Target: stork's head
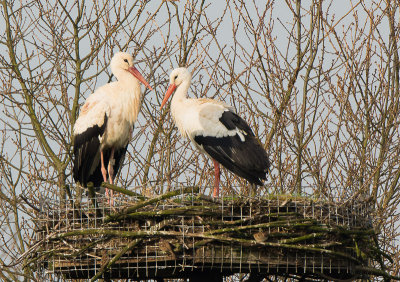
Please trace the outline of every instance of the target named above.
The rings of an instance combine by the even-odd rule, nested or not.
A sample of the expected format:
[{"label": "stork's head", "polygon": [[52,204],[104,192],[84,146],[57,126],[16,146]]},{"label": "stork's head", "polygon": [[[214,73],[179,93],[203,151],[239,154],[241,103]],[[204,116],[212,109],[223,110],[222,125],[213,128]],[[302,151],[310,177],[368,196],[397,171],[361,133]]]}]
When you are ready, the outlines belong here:
[{"label": "stork's head", "polygon": [[110,64],[111,70],[118,80],[120,80],[122,76],[123,73],[127,72],[131,73],[131,74],[148,88],[153,91],[149,84],[135,67],[134,68],[133,61],[133,57],[129,54],[125,52],[117,52],[113,57]]},{"label": "stork's head", "polygon": [[160,109],[164,106],[177,87],[178,87],[183,83],[185,82],[190,84],[191,80],[191,74],[186,68],[180,67],[182,68],[178,68],[174,69],[170,75],[170,84],[168,88],[164,98],[161,104]]},{"label": "stork's head", "polygon": [[191,81],[191,74],[186,68],[180,67],[182,68],[177,68],[172,71],[170,75],[170,85],[174,85],[177,87],[182,83],[186,81]]}]

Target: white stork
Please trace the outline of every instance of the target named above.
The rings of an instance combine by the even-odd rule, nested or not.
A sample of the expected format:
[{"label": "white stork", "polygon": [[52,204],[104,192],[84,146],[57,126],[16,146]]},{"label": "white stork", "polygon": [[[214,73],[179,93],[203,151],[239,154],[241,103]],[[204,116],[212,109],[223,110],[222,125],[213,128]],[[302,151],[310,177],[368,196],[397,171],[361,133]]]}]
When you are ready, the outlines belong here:
[{"label": "white stork", "polygon": [[171,95],[175,91],[171,104],[171,113],[175,123],[183,137],[187,137],[199,150],[208,155],[213,159],[215,171],[215,175],[213,196],[218,197],[219,193],[220,171],[219,163],[237,175],[244,178],[254,185],[262,185],[262,180],[265,180],[270,165],[268,157],[266,152],[257,139],[249,126],[244,120],[235,113],[234,108],[220,101],[209,99],[188,99],[187,94],[191,81],[191,73],[185,68],[178,68],[173,70],[170,76],[170,84],[161,105],[160,109],[164,106]]},{"label": "white stork", "polygon": [[[111,70],[117,80],[100,87],[94,93],[90,95],[81,109],[80,114],[74,126],[73,132],[74,142],[74,161],[73,174],[75,181],[86,187],[88,182],[93,182],[94,187],[99,187],[103,181],[113,184],[114,179],[123,162],[131,134],[141,106],[141,91],[139,82],[142,83],[151,90],[153,90],[141,74],[133,65],[133,58],[129,53],[119,52],[114,55],[110,64]],[[106,190],[106,195],[112,197],[112,191]]]}]

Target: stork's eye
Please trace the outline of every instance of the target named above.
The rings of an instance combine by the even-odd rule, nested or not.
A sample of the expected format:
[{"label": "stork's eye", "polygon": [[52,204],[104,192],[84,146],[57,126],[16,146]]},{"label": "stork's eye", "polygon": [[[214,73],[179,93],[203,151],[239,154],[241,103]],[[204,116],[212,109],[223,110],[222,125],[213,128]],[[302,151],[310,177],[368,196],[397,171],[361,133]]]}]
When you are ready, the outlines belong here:
[{"label": "stork's eye", "polygon": [[126,59],[124,59],[124,62],[128,63],[128,60]]},{"label": "stork's eye", "polygon": [[175,75],[174,79],[176,80],[178,77],[178,75]]}]

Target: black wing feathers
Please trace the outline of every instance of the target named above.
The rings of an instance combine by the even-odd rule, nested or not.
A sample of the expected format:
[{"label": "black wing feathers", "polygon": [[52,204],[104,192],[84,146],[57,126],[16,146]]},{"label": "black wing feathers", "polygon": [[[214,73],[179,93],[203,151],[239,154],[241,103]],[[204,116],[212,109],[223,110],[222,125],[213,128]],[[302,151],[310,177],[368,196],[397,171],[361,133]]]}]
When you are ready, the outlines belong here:
[{"label": "black wing feathers", "polygon": [[73,172],[74,180],[81,183],[81,185],[86,186],[88,182],[92,181],[95,185],[99,182],[98,178],[100,178],[100,184],[103,178],[102,179],[101,171],[96,168],[95,172],[91,175],[89,175],[92,167],[97,157],[99,164],[99,154],[100,142],[99,137],[103,136],[107,123],[107,115],[105,114],[104,118],[104,122],[102,126],[94,125],[94,126],[79,134],[75,135],[74,140],[74,165]]},{"label": "black wing feathers", "polygon": [[270,165],[268,157],[266,152],[254,135],[251,129],[245,121],[233,112],[227,111],[222,114],[220,120],[228,130],[233,130],[236,128],[245,132],[244,136],[245,140],[241,140],[239,135],[220,137],[205,136],[199,135],[194,137],[194,141],[200,145],[210,156],[220,163],[226,168],[241,177],[245,178],[251,183],[259,185],[262,185],[261,180],[265,180]]},{"label": "black wing feathers", "polygon": [[222,115],[219,120],[228,130],[233,130],[237,128],[244,131],[248,134],[252,136],[255,136],[253,132],[247,123],[239,116],[235,113],[230,111],[224,111]]}]

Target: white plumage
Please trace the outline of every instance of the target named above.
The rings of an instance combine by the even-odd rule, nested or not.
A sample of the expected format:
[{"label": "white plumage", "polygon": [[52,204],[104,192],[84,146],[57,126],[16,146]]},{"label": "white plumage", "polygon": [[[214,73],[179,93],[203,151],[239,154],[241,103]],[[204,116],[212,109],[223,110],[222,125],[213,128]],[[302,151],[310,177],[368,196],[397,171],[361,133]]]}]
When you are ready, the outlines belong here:
[{"label": "white plumage", "polygon": [[111,61],[111,69],[117,81],[109,83],[97,89],[94,93],[90,95],[81,109],[80,114],[74,126],[73,132],[74,138],[74,155],[75,155],[73,172],[75,181],[80,182],[81,185],[86,186],[88,182],[93,182],[95,187],[99,186],[103,181],[112,183],[123,161],[128,143],[136,120],[140,110],[141,95],[140,82],[152,90],[148,83],[133,65],[133,57],[127,53],[120,52],[115,54]]},{"label": "white plumage", "polygon": [[215,168],[214,197],[219,194],[219,163],[236,174],[247,179],[250,183],[260,185],[263,183],[260,181],[266,179],[266,174],[270,165],[267,154],[256,138],[247,123],[235,113],[234,108],[220,101],[209,99],[188,99],[187,94],[191,81],[191,74],[186,68],[178,68],[173,71],[170,76],[170,85],[161,104],[161,108],[165,105],[170,96],[175,92],[171,104],[171,113],[175,123],[183,137],[186,137],[192,141],[194,145],[213,159]]}]

